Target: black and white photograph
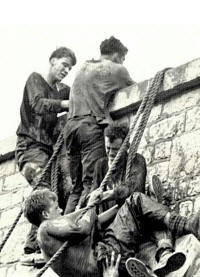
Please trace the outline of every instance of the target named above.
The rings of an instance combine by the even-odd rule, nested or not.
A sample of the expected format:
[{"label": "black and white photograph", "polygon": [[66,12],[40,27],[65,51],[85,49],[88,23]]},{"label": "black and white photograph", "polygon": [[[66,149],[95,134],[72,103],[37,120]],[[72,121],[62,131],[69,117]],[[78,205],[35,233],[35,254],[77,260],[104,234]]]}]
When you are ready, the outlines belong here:
[{"label": "black and white photograph", "polygon": [[197,1],[173,1],[163,2],[156,0],[148,1],[76,1],[9,1],[1,4],[0,19],[0,128],[0,277],[181,277],[200,277],[200,87],[200,21]]}]

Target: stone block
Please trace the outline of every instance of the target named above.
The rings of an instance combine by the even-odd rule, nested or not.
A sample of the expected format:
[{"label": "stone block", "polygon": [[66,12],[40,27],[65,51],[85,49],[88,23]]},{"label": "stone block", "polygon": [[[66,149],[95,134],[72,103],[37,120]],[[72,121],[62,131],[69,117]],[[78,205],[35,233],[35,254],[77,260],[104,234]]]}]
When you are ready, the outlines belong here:
[{"label": "stone block", "polygon": [[159,140],[165,140],[171,138],[184,132],[184,121],[185,115],[183,114],[179,114],[181,115],[173,116],[171,117],[158,122],[158,123],[152,125],[149,129],[149,138],[151,142],[155,142]]},{"label": "stone block", "polygon": [[15,168],[16,168],[15,164],[15,160],[10,160],[5,162],[4,162],[0,164],[0,174],[1,178],[3,176],[7,176],[11,175],[15,173]]},{"label": "stone block", "polygon": [[159,162],[161,163],[150,165],[148,166],[147,171],[148,176],[150,180],[153,175],[157,175],[160,178],[161,182],[166,182],[168,178],[168,172],[169,162]]},{"label": "stone block", "polygon": [[178,252],[184,252],[186,255],[186,260],[184,264],[180,269],[169,274],[168,277],[199,277],[200,275],[200,243],[198,239],[193,235],[189,234],[190,235],[183,236],[176,240],[175,246],[175,250]]},{"label": "stone block", "polygon": [[142,155],[143,155],[146,161],[147,165],[151,163],[153,160],[154,147],[152,146],[146,146],[142,148],[139,148],[138,152]]},{"label": "stone block", "polygon": [[189,177],[195,176],[200,174],[200,130],[194,132],[185,134],[183,136],[175,138],[172,145],[170,162],[169,165],[169,175],[170,179],[174,180],[180,177],[180,173],[182,177],[187,176],[191,176]]},{"label": "stone block", "polygon": [[3,277],[7,277],[7,272],[8,268],[5,266],[3,267],[1,267],[0,270],[0,276]]},{"label": "stone block", "polygon": [[28,183],[24,177],[19,173],[16,173],[16,174],[6,177],[5,180],[3,188],[4,191],[11,190],[26,186],[28,185]]},{"label": "stone block", "polygon": [[152,110],[148,120],[148,124],[158,120],[158,118],[159,120],[161,116],[162,104],[154,106]]},{"label": "stone block", "polygon": [[166,114],[171,115],[172,113],[176,113],[184,110],[198,104],[200,100],[200,90],[199,88],[192,91],[189,91],[189,92],[182,95],[177,95],[179,96],[174,97],[164,105],[163,110],[163,114]]},{"label": "stone block", "polygon": [[[21,209],[21,207],[19,206],[13,208],[2,212],[0,218],[0,229],[3,228],[11,226],[15,220]],[[22,215],[19,222],[17,223],[20,224],[20,222],[24,221],[25,220],[23,215]]]},{"label": "stone block", "polygon": [[186,117],[186,125],[185,130],[186,132],[195,130],[200,129],[200,107],[198,106],[194,108],[188,111],[187,110]]},{"label": "stone block", "polygon": [[[21,224],[16,226],[14,230],[6,243],[1,253],[0,262],[1,263],[10,263],[19,260],[19,259],[23,252],[23,247],[25,242],[26,236],[30,228],[30,224],[26,222],[26,223]],[[7,232],[4,233],[7,234]]]},{"label": "stone block", "polygon": [[162,142],[155,145],[155,155],[154,153],[155,160],[164,159],[169,158],[171,153],[171,141],[165,141],[167,142]]},{"label": "stone block", "polygon": [[0,210],[4,209],[8,209],[6,208],[14,206],[17,204],[22,203],[23,199],[23,193],[24,195],[23,189],[21,189],[17,191],[13,191],[12,194],[8,193],[0,194]]}]

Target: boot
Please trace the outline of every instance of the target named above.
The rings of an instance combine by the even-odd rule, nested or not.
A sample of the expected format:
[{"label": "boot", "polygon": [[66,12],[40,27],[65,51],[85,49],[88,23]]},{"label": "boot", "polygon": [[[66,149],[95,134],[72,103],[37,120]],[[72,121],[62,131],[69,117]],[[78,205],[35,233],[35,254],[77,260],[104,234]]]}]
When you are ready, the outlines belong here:
[{"label": "boot", "polygon": [[197,239],[199,239],[200,241],[200,216],[199,211],[198,213],[194,215],[189,217],[186,221],[185,225],[184,226],[184,231],[186,234],[191,233],[197,237]]},{"label": "boot", "polygon": [[173,235],[177,237],[188,234],[192,234],[196,236],[198,240],[199,238],[200,240],[200,216],[199,212],[196,214],[187,218],[179,215],[173,212],[169,213],[167,213],[164,219],[164,222],[169,229],[172,233]]},{"label": "boot", "polygon": [[160,256],[158,264],[154,270],[154,273],[159,277],[163,277],[169,274],[170,273],[175,271],[182,267],[185,262],[186,258],[185,254],[181,252],[172,252],[172,250],[170,249],[165,249]]},{"label": "boot", "polygon": [[153,175],[152,178],[152,188],[150,188],[150,193],[152,193],[152,195],[150,195],[156,199],[158,203],[162,203],[163,199],[163,189],[162,184],[159,178],[157,177],[159,176]]},{"label": "boot", "polygon": [[135,277],[153,277],[155,276],[151,270],[147,268],[147,267],[141,260],[134,258],[128,258],[126,262],[126,268],[130,276]]}]

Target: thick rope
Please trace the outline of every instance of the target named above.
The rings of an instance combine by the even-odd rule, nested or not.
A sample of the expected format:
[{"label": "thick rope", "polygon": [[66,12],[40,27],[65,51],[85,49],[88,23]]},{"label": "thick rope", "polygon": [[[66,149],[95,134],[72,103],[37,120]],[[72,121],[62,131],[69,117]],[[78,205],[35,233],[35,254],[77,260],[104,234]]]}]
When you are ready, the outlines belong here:
[{"label": "thick rope", "polygon": [[122,154],[127,151],[129,147],[129,143],[131,135],[132,134],[135,127],[139,118],[143,111],[145,107],[149,97],[149,92],[155,84],[157,79],[155,78],[154,78],[151,84],[149,89],[144,96],[141,103],[136,115],[136,116],[132,124],[126,137],[117,154],[115,158],[112,163],[111,167],[108,170],[100,186],[103,190],[104,190],[106,186],[109,181],[110,177],[111,177],[113,172],[117,166]]},{"label": "thick rope", "polygon": [[[61,132],[55,145],[54,151],[46,166],[41,175],[37,183],[34,188],[36,188],[45,177],[47,173],[50,169],[53,162],[60,150],[64,140],[63,136],[63,132]],[[23,209],[21,209],[14,222],[10,228],[4,240],[3,241],[0,246],[0,253],[3,248],[5,244],[9,238],[18,222],[20,220],[21,216],[23,213]]]},{"label": "thick rope", "polygon": [[154,79],[155,81],[152,85],[148,93],[148,98],[145,109],[141,117],[141,119],[132,141],[131,145],[130,145],[128,157],[126,171],[126,176],[125,180],[127,181],[130,177],[131,168],[132,164],[132,161],[135,157],[139,145],[145,129],[149,117],[157,94],[158,94],[159,90],[160,87],[164,77],[164,75],[167,69],[157,73]]}]

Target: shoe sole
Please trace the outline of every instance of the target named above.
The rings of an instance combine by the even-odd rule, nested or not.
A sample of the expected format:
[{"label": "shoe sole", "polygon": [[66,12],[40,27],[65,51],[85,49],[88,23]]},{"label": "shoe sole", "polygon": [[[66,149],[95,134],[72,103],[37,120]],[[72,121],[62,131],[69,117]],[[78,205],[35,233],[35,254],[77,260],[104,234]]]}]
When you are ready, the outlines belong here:
[{"label": "shoe sole", "polygon": [[153,276],[149,274],[146,267],[142,262],[138,260],[133,258],[129,258],[126,262],[126,268],[130,276],[135,277],[151,277]]},{"label": "shoe sole", "polygon": [[156,270],[153,272],[159,277],[163,277],[170,273],[175,271],[181,268],[185,262],[186,260],[186,256],[182,253],[176,253],[170,257],[167,262],[163,267]]},{"label": "shoe sole", "polygon": [[163,197],[163,191],[162,184],[159,178],[155,175],[153,175],[152,178],[152,186],[158,203],[162,203]]}]

